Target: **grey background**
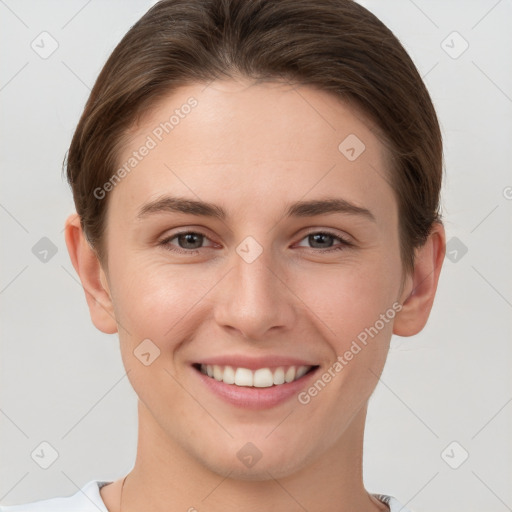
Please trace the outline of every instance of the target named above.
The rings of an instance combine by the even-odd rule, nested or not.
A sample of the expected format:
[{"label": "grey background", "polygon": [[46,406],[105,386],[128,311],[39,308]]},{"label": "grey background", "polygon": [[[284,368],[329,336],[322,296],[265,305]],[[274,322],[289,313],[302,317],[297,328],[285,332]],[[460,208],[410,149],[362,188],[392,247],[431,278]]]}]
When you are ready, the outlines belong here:
[{"label": "grey background", "polygon": [[[394,0],[361,1],[398,35],[424,77],[440,117],[445,143],[446,173],[442,202],[449,252],[441,276],[438,295],[427,327],[414,338],[393,338],[387,365],[370,403],[364,461],[365,482],[370,491],[392,494],[414,511],[512,511],[512,432],[511,339],[512,277],[510,273],[512,193],[512,31],[512,2],[508,0]],[[0,49],[1,164],[0,219],[2,237],[0,279],[1,322],[0,395],[0,504],[13,504],[73,493],[90,479],[114,480],[132,469],[136,447],[136,397],[124,373],[116,335],[103,335],[92,326],[82,289],[68,257],[62,232],[66,216],[74,210],[71,193],[61,176],[62,161],[88,93],[107,56],[129,27],[155,2],[116,0],[27,1],[0,0]],[[58,458],[47,470],[40,467],[30,455],[45,441],[58,452]],[[43,59],[30,45],[41,44],[42,31],[47,31],[59,46],[53,54]],[[47,237],[55,247],[42,262]],[[48,52],[53,41],[45,39],[44,47]]]}]

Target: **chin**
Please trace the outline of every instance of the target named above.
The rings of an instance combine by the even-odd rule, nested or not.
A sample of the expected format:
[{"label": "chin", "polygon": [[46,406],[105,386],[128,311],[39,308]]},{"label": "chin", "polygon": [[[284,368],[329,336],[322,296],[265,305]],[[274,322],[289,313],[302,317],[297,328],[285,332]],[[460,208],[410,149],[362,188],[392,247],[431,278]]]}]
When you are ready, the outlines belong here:
[{"label": "chin", "polygon": [[267,447],[260,451],[253,445],[247,443],[233,450],[229,448],[218,453],[212,452],[211,457],[205,458],[203,453],[197,454],[198,462],[209,470],[224,477],[244,481],[266,481],[276,478],[283,478],[289,476],[303,468],[307,464],[308,456],[297,452],[297,450],[292,450],[292,453],[286,453],[281,450],[272,448],[267,441]]}]

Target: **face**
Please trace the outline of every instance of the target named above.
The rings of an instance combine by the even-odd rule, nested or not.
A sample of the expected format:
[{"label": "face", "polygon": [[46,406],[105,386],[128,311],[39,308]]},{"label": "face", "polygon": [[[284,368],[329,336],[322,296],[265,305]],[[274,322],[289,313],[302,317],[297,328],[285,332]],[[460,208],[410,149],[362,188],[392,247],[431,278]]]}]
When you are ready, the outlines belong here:
[{"label": "face", "polygon": [[[207,468],[249,479],[283,476],[313,463],[319,456],[338,451],[355,423],[362,417],[385,361],[401,291],[402,278],[396,198],[387,180],[386,153],[370,124],[353,109],[324,91],[280,83],[252,84],[243,80],[184,86],[163,101],[132,129],[119,156],[119,165],[130,169],[110,191],[107,219],[108,288],[113,302],[124,365],[140,401],[141,421],[161,451],[183,452]],[[250,456],[262,457],[252,468]]]}]

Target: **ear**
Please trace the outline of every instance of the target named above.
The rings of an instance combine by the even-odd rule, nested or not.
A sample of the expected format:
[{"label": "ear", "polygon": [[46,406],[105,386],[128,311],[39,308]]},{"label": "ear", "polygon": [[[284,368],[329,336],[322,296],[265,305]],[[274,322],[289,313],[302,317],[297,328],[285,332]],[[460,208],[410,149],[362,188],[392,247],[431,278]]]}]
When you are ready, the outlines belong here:
[{"label": "ear", "polygon": [[74,213],[67,218],[65,225],[65,240],[72,264],[80,278],[84,290],[92,321],[97,328],[104,333],[111,334],[117,332],[117,325],[115,317],[113,304],[105,273],[94,250],[90,246],[82,230],[78,214]]},{"label": "ear", "polygon": [[441,222],[435,222],[426,243],[415,251],[415,263],[413,272],[407,276],[402,295],[399,300],[403,307],[395,317],[393,333],[400,336],[411,336],[416,334],[424,328],[431,311],[446,250],[445,231]]}]

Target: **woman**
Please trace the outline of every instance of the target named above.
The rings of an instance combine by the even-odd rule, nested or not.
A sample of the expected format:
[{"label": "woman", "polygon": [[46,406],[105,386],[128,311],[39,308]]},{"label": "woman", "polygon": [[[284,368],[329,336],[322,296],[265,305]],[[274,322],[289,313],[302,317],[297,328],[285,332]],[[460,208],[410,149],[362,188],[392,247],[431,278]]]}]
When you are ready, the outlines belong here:
[{"label": "woman", "polygon": [[391,335],[411,336],[423,329],[432,307],[445,250],[445,236],[439,213],[442,166],[442,141],[434,108],[419,74],[398,40],[375,16],[351,0],[161,0],[132,27],[108,59],[92,91],[69,148],[66,168],[77,212],[66,221],[66,241],[71,260],[82,282],[93,323],[103,333],[119,333],[122,360],[138,398],[139,432],[136,463],[129,474],[114,482],[91,481],[73,496],[0,509],[6,511],[101,510],[111,512],[190,510],[269,510],[348,511],[405,510],[396,498],[367,492],[362,480],[362,449],[367,404],[384,366]]}]

